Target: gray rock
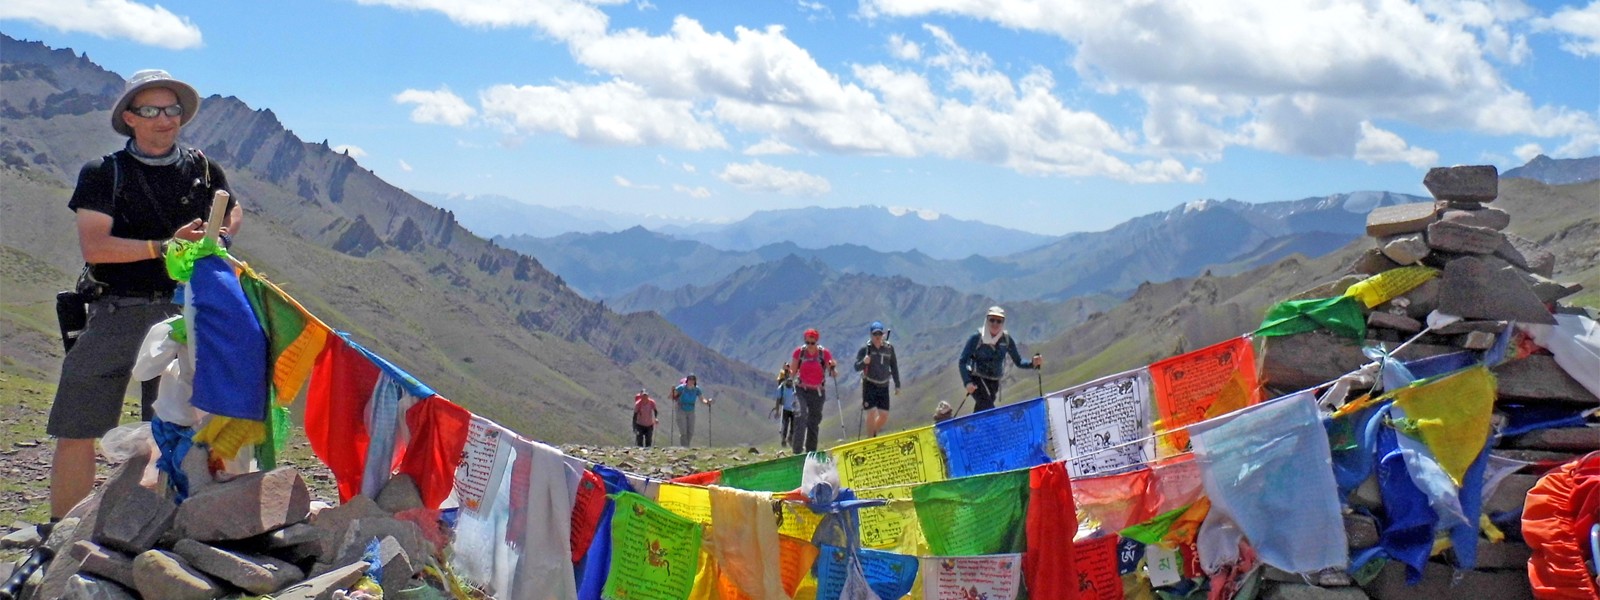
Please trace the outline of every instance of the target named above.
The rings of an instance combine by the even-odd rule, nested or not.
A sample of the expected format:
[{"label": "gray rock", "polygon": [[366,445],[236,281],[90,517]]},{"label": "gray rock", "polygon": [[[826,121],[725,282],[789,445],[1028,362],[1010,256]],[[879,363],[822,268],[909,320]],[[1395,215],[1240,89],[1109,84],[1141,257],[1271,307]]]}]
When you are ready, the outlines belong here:
[{"label": "gray rock", "polygon": [[71,557],[80,563],[78,571],[116,582],[130,588],[137,587],[133,575],[133,559],[115,550],[110,550],[88,541],[78,541],[71,549]]},{"label": "gray rock", "polygon": [[1372,581],[1362,587],[1373,600],[1489,600],[1532,600],[1534,596],[1525,569],[1502,571],[1455,571],[1452,567],[1434,562],[1426,563],[1421,582],[1416,586],[1407,585],[1404,564],[1398,561],[1390,561]]},{"label": "gray rock", "polygon": [[68,579],[66,600],[135,600],[136,596],[126,588],[115,583],[81,575],[73,575]]},{"label": "gray rock", "polygon": [[1555,255],[1534,242],[1511,233],[1504,233],[1505,242],[1494,250],[1494,255],[1523,270],[1547,277],[1553,276],[1555,263]]},{"label": "gray rock", "polygon": [[383,578],[379,583],[386,593],[399,590],[405,588],[419,569],[420,562],[414,563],[405,551],[400,542],[391,536],[384,536],[380,542],[379,551],[379,561],[382,565]]},{"label": "gray rock", "polygon": [[1532,554],[1531,549],[1525,544],[1510,540],[1500,543],[1490,543],[1485,540],[1480,540],[1477,549],[1476,569],[1525,569]]},{"label": "gray rock", "polygon": [[108,481],[104,488],[98,519],[95,523],[92,538],[98,544],[134,555],[150,550],[172,525],[177,511],[177,506],[163,495],[143,487],[136,477],[121,477]]},{"label": "gray rock", "polygon": [[1368,214],[1366,232],[1368,236],[1378,238],[1407,233],[1422,231],[1436,219],[1434,204],[1427,202],[1417,202],[1390,206],[1378,207]]},{"label": "gray rock", "polygon": [[134,576],[138,592],[145,598],[158,598],[166,600],[207,600],[223,596],[223,589],[209,578],[185,564],[177,557],[158,550],[152,550],[139,554],[134,560]]},{"label": "gray rock", "polygon": [[[1369,361],[1355,341],[1323,331],[1313,331],[1296,335],[1267,337],[1263,343],[1262,382],[1276,389],[1297,390],[1318,386],[1359,368]],[[1418,342],[1407,346],[1397,355],[1402,361],[1460,351],[1456,347],[1432,345]]]},{"label": "gray rock", "polygon": [[[1600,406],[1600,400],[1574,379],[1551,356],[1536,354],[1490,367],[1497,380],[1497,392],[1500,400],[1537,404],[1560,404],[1580,408]],[[1595,439],[1600,442],[1600,434]]]},{"label": "gray rock", "polygon": [[1440,214],[1440,221],[1454,222],[1460,224],[1497,230],[1504,230],[1510,223],[1510,214],[1504,211],[1494,208],[1482,208],[1475,210],[1447,209]]},{"label": "gray rock", "polygon": [[1477,320],[1513,320],[1528,323],[1554,324],[1554,318],[1534,294],[1524,286],[1521,278],[1512,273],[1490,269],[1485,262],[1472,257],[1464,257],[1452,261],[1446,266],[1440,279],[1439,310],[1446,313]]},{"label": "gray rock", "polygon": [[305,574],[294,565],[268,557],[249,555],[216,548],[190,539],[180,540],[172,550],[198,570],[257,595],[271,593],[303,578]]},{"label": "gray rock", "polygon": [[1443,252],[1478,255],[1492,254],[1506,242],[1503,234],[1497,230],[1451,222],[1440,221],[1429,225],[1426,230],[1426,239],[1429,247]]},{"label": "gray rock", "polygon": [[1492,165],[1439,167],[1431,169],[1425,176],[1423,183],[1433,197],[1442,201],[1487,203],[1492,201],[1498,196],[1498,169]]},{"label": "gray rock", "polygon": [[381,508],[371,499],[359,494],[339,506],[317,512],[310,524],[318,530],[321,541],[320,556],[330,560],[338,556],[347,529],[350,523],[359,519],[368,518],[388,517],[389,513]]},{"label": "gray rock", "polygon": [[333,561],[327,562],[327,555],[322,556],[325,562],[318,565],[314,572],[323,572],[330,568],[347,565],[361,560],[369,540],[393,536],[409,557],[413,557],[419,566],[425,558],[433,555],[434,549],[431,543],[427,541],[421,528],[416,523],[387,517],[370,517],[352,521],[341,539],[341,543]]},{"label": "gray rock", "polygon": [[1320,587],[1303,583],[1287,582],[1272,582],[1265,590],[1261,597],[1265,600],[1368,600],[1369,596],[1359,588],[1353,587]]},{"label": "gray rock", "polygon": [[1486,350],[1492,347],[1496,343],[1497,336],[1492,333],[1473,331],[1458,336],[1456,343],[1459,347],[1470,350]]},{"label": "gray rock", "polygon": [[1600,449],[1600,426],[1552,428],[1538,430],[1507,439],[1501,444],[1511,448],[1530,449],[1584,453]]},{"label": "gray rock", "polygon": [[1539,476],[1521,473],[1515,473],[1505,476],[1495,493],[1485,500],[1483,507],[1484,514],[1489,514],[1508,511],[1520,512],[1524,505],[1528,491],[1538,482]]},{"label": "gray rock", "polygon": [[263,536],[263,543],[268,548],[286,548],[321,541],[321,535],[318,529],[311,525],[303,523],[297,523],[269,533]]},{"label": "gray rock", "polygon": [[216,485],[186,500],[178,511],[177,526],[185,537],[201,541],[239,540],[258,535],[304,521],[309,513],[310,493],[298,472],[290,468],[279,468],[271,471],[250,473]]},{"label": "gray rock", "polygon": [[203,493],[215,484],[215,480],[210,470],[209,463],[209,452],[191,452],[186,454],[180,465],[180,469],[186,475],[191,496]]},{"label": "gray rock", "polygon": [[1393,237],[1384,242],[1381,251],[1386,257],[1399,264],[1406,265],[1416,264],[1428,256],[1431,251],[1422,234],[1418,233],[1413,233]]},{"label": "gray rock", "polygon": [[1505,330],[1508,325],[1507,321],[1477,320],[1467,320],[1463,319],[1437,328],[1433,332],[1442,335],[1455,335],[1473,332],[1483,332],[1497,334]]},{"label": "gray rock", "polygon": [[275,600],[330,600],[334,592],[347,589],[362,577],[369,567],[364,561],[336,569],[283,589],[272,595]]},{"label": "gray rock", "polygon": [[391,478],[384,486],[376,498],[376,502],[379,507],[392,514],[423,507],[424,505],[414,481],[408,474],[400,474]]},{"label": "gray rock", "polygon": [[1352,549],[1360,549],[1367,548],[1377,545],[1380,540],[1380,533],[1376,519],[1365,515],[1352,513],[1344,515],[1343,519],[1347,538],[1348,547]]},{"label": "gray rock", "polygon": [[1424,327],[1423,323],[1404,315],[1400,315],[1379,311],[1374,311],[1368,315],[1367,323],[1369,327],[1390,329],[1406,333],[1413,333],[1420,332]]},{"label": "gray rock", "polygon": [[0,549],[30,549],[42,543],[42,538],[39,534],[37,527],[33,525],[18,528],[0,539]]}]

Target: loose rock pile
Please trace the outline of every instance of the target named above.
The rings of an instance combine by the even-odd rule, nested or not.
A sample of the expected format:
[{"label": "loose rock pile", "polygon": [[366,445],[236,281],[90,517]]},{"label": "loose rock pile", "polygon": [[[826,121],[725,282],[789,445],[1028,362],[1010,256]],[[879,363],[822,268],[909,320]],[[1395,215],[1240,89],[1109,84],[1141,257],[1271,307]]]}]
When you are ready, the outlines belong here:
[{"label": "loose rock pile", "polygon": [[424,507],[413,481],[402,475],[391,480],[375,501],[359,495],[336,508],[314,503],[300,473],[289,467],[213,480],[203,464],[205,452],[191,452],[185,466],[192,494],[181,504],[140,484],[150,460],[148,455],[135,456],[117,469],[100,489],[57,524],[45,544],[56,554],[40,579],[24,591],[23,598],[146,599],[180,600],[269,595],[277,600],[323,600],[357,583],[370,569],[371,546],[383,571],[380,583],[387,598],[440,598],[419,576],[446,539],[434,512]]},{"label": "loose rock pile", "polygon": [[[1554,281],[1555,256],[1534,242],[1504,231],[1511,221],[1510,214],[1491,205],[1498,193],[1498,173],[1492,165],[1433,168],[1423,181],[1437,201],[1380,208],[1369,214],[1367,232],[1377,244],[1352,265],[1349,275],[1296,295],[1296,299],[1332,297],[1371,276],[1416,264],[1440,269],[1442,274],[1367,311],[1367,345],[1384,341],[1389,348],[1409,341],[1395,356],[1406,361],[1470,350],[1488,350],[1511,322],[1554,324],[1553,313],[1593,314],[1580,307],[1562,306],[1558,301],[1581,290],[1583,286]],[[1532,597],[1525,569],[1531,550],[1520,540],[1518,520],[1527,492],[1539,478],[1532,474],[1512,474],[1482,508],[1508,533],[1505,544],[1480,543],[1476,569],[1457,574],[1447,562],[1430,562],[1419,586],[1405,586],[1403,566],[1394,561],[1359,589],[1349,578],[1333,577],[1318,582],[1332,598],[1418,599],[1475,597],[1507,599]],[[1315,386],[1357,370],[1370,361],[1356,341],[1322,331],[1265,339],[1262,373],[1265,383],[1276,392],[1286,393]],[[1585,408],[1600,406],[1600,400],[1567,374],[1549,353],[1537,348],[1532,354],[1491,367],[1497,381],[1497,408],[1510,405]],[[1545,429],[1500,440],[1492,454],[1542,464],[1565,462],[1600,447],[1600,426]],[[1367,548],[1379,543],[1378,525],[1371,517],[1351,513],[1345,520],[1351,549]],[[1365,486],[1353,493],[1352,505],[1375,511],[1383,510],[1375,486]],[[1459,321],[1430,329],[1426,320],[1433,311],[1463,317]],[[1364,391],[1376,383],[1369,375],[1354,386]]]}]

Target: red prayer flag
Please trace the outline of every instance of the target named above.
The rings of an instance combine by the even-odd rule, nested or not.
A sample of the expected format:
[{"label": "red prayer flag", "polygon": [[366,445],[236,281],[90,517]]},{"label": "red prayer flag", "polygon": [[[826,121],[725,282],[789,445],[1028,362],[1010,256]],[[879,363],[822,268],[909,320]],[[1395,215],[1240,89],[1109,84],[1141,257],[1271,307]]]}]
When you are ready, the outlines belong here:
[{"label": "red prayer flag", "polygon": [[1026,521],[1027,548],[1023,557],[1024,577],[1031,597],[1044,598],[1069,598],[1074,596],[1081,587],[1075,569],[1073,540],[1077,531],[1076,510],[1072,492],[1072,485],[1064,463],[1053,462],[1030,469],[1030,491]]},{"label": "red prayer flag", "polygon": [[314,452],[330,469],[337,479],[341,504],[360,492],[369,437],[365,422],[364,411],[380,375],[379,367],[341,339],[330,340],[318,357],[308,389],[305,419],[305,432]]}]

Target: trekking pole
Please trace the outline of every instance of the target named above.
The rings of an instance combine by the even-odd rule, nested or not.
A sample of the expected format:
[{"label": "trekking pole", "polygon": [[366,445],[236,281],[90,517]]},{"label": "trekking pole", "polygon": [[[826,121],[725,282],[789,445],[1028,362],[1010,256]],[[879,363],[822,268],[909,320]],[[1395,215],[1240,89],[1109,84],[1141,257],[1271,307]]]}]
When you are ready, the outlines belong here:
[{"label": "trekking pole", "polygon": [[847,438],[848,434],[844,419],[842,400],[839,394],[840,389],[837,380],[837,374],[832,372],[831,376],[835,386],[835,396],[836,406],[839,416],[839,422],[841,430],[841,437],[839,441],[842,442]]},{"label": "trekking pole", "polygon": [[959,415],[960,410],[964,407],[965,401],[971,397],[971,392],[967,392],[964,396],[953,413],[952,414],[952,418]]},{"label": "trekking pole", "polygon": [[705,402],[707,406],[707,411],[708,423],[707,427],[708,439],[708,447],[714,447],[714,422],[712,410],[714,398],[707,398]]},{"label": "trekking pole", "polygon": [[1040,357],[1040,353],[1035,353],[1033,356],[1034,371],[1035,369],[1038,383],[1039,397],[1044,398],[1042,382],[1042,370],[1038,364]]}]

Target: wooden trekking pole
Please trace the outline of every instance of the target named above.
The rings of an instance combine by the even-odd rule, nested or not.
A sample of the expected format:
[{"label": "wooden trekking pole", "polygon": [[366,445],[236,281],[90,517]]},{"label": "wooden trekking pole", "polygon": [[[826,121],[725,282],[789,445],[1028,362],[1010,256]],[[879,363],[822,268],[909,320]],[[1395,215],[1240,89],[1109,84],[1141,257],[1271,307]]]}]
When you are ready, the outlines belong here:
[{"label": "wooden trekking pole", "polygon": [[215,240],[219,234],[227,215],[227,208],[230,198],[229,192],[223,190],[215,190],[213,197],[209,217],[205,224],[204,239],[210,239]]},{"label": "wooden trekking pole", "polygon": [[1033,355],[1033,364],[1036,375],[1038,381],[1039,397],[1043,398],[1042,374],[1042,370],[1039,365],[1040,355],[1038,352]]}]

